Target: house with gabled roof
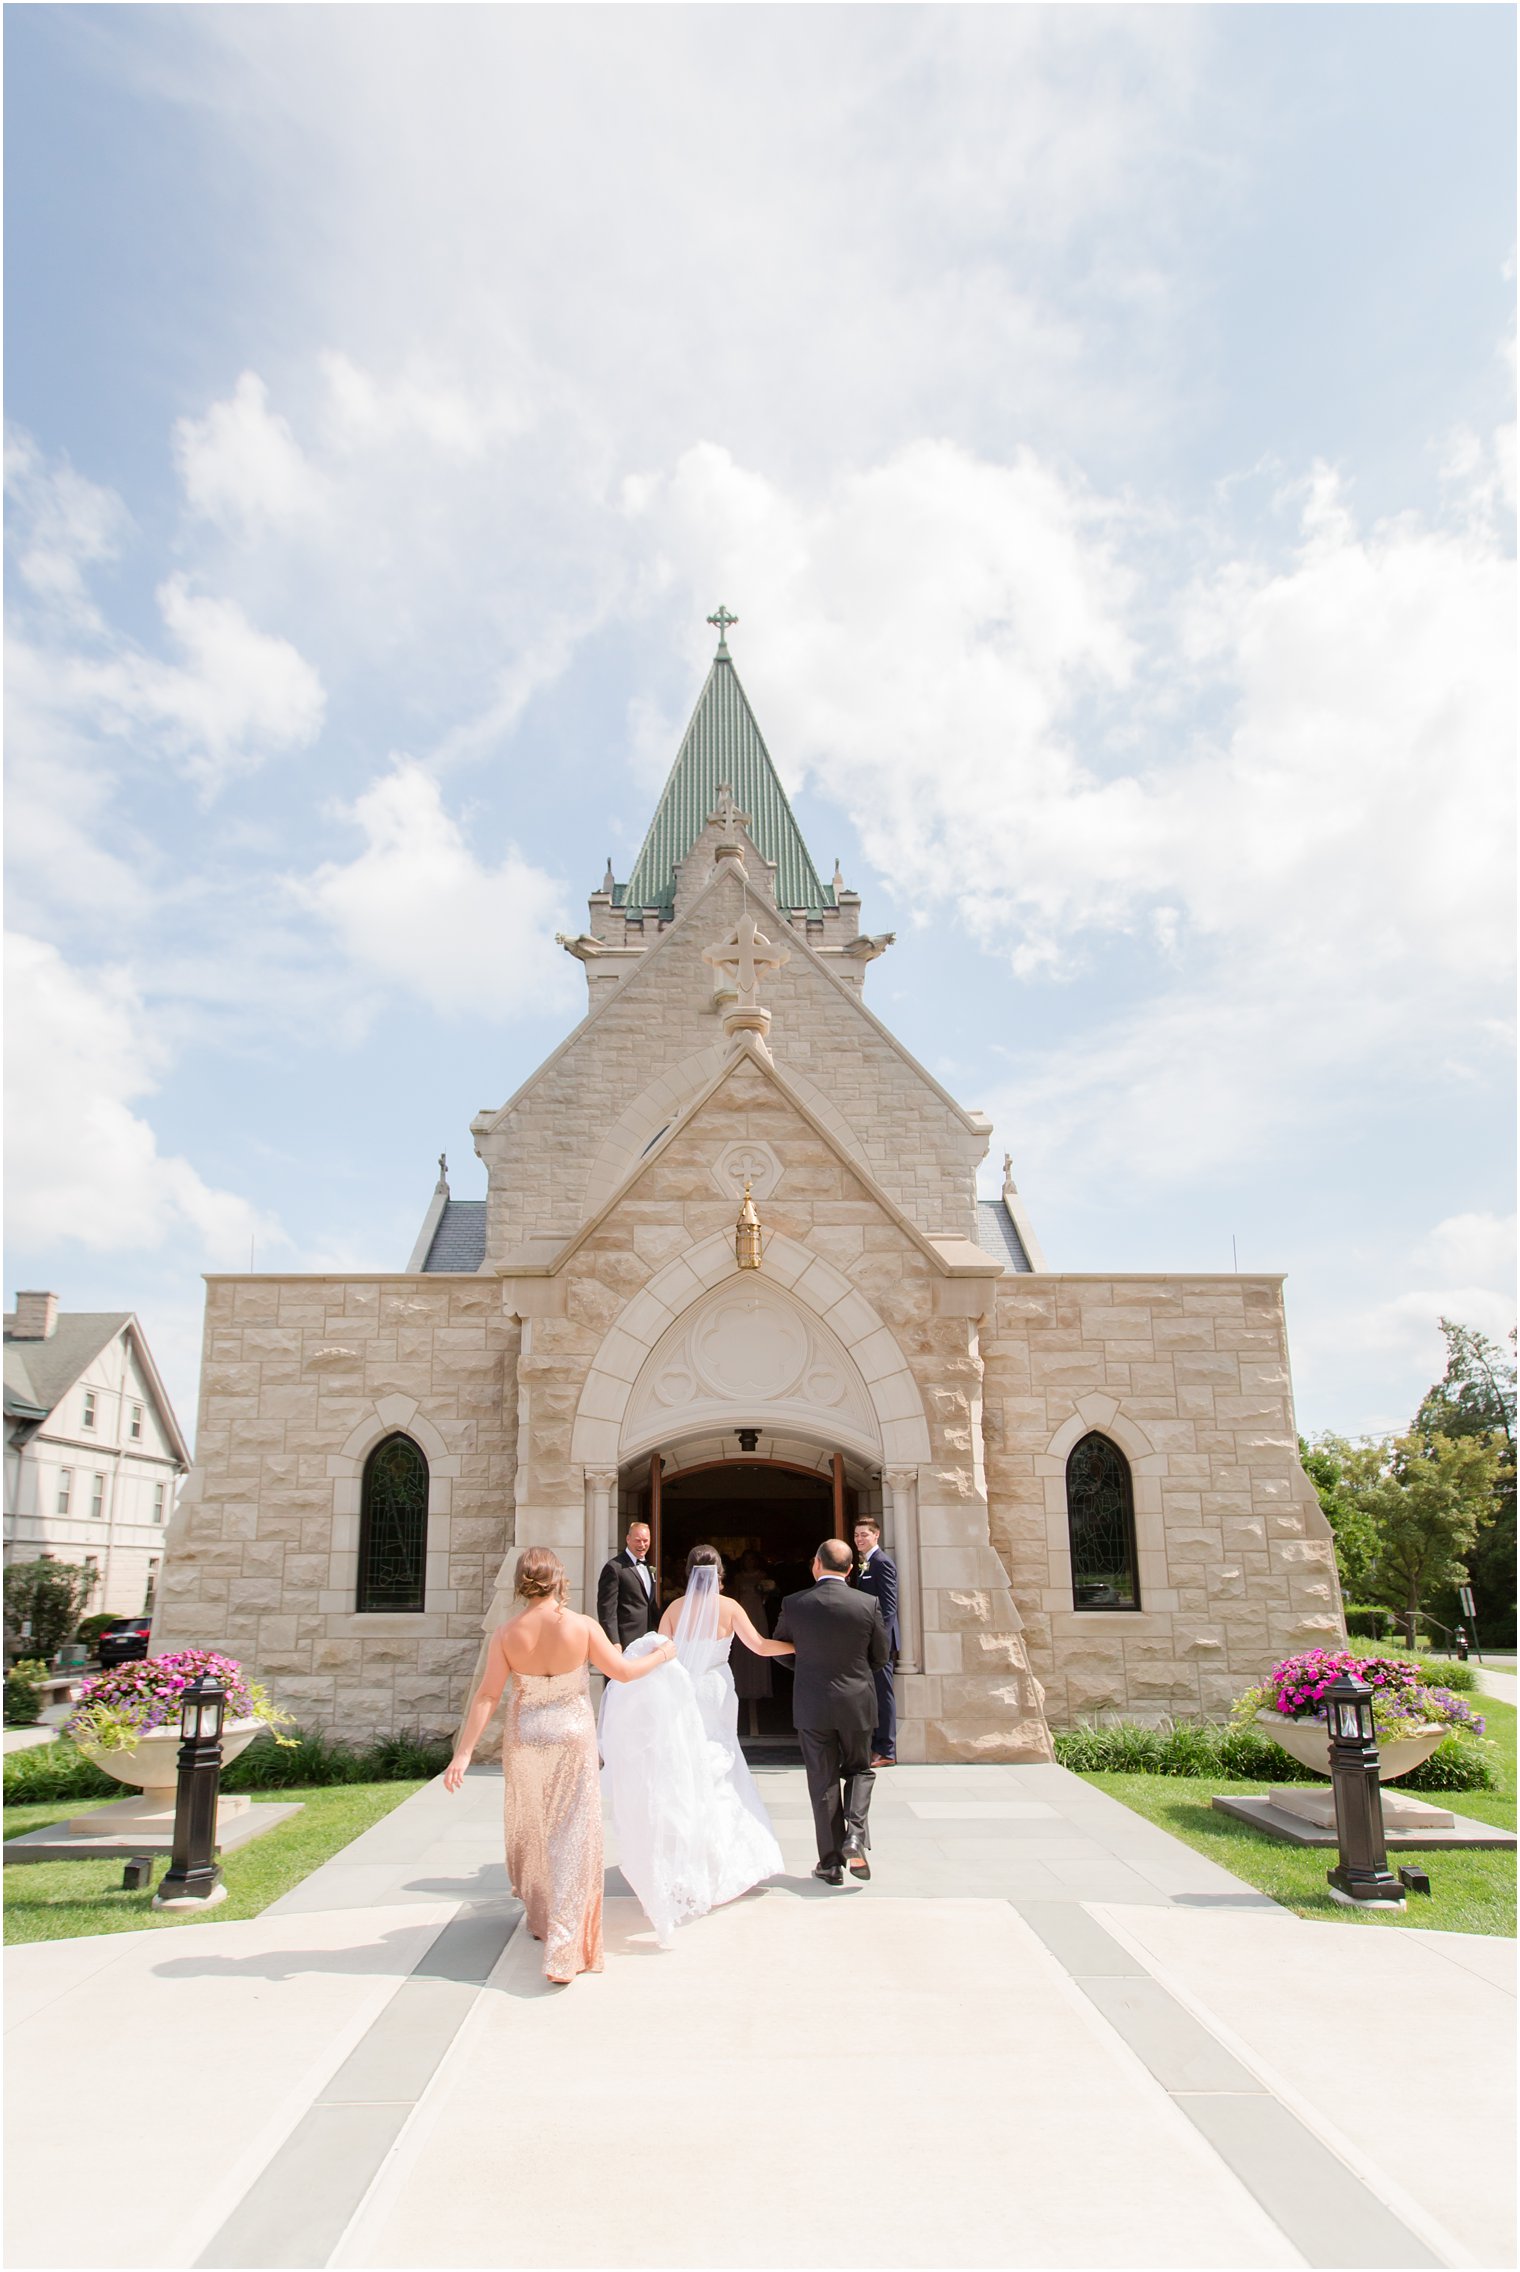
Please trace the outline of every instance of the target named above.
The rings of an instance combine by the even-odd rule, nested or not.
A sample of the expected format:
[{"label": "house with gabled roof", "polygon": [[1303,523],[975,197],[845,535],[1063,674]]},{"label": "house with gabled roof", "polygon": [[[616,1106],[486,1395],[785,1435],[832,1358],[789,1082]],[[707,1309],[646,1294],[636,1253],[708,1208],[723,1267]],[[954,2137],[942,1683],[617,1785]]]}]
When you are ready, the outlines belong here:
[{"label": "house with gabled roof", "polygon": [[89,1606],[118,1615],[144,1614],[152,1610],[179,1479],[190,1469],[190,1453],[138,1319],[131,1313],[63,1312],[55,1293],[18,1292],[15,1309],[4,1316],[4,1557],[6,1564],[46,1557],[96,1567],[101,1583]]},{"label": "house with gabled roof", "polygon": [[[170,1543],[154,1644],[213,1643],[252,1663],[306,1723],[351,1735],[458,1725],[489,1630],[507,1614],[516,1551],[553,1545],[583,1605],[632,1517],[649,1520],[661,1593],[676,1592],[690,1545],[710,1540],[768,1600],[805,1581],[814,1547],[865,1512],[879,1520],[900,1576],[899,1757],[909,1760],[1038,1760],[1050,1757],[1050,1727],[1088,1716],[1216,1713],[1275,1656],[1343,1633],[1329,1532],[1297,1455],[1279,1277],[1065,1273],[1048,1267],[1006,1154],[1000,1191],[978,1191],[992,1124],[949,1094],[865,1003],[867,969],[894,941],[862,931],[860,897],[812,860],[728,649],[723,609],[717,651],[644,842],[624,884],[607,868],[582,932],[559,942],[584,967],[587,1015],[515,1094],[470,1123],[488,1197],[458,1202],[441,1168],[407,1267],[394,1273],[210,1278],[197,1457]],[[784,1674],[757,1707],[759,1742],[785,1733]],[[759,1242],[735,1225],[747,1194]]]}]

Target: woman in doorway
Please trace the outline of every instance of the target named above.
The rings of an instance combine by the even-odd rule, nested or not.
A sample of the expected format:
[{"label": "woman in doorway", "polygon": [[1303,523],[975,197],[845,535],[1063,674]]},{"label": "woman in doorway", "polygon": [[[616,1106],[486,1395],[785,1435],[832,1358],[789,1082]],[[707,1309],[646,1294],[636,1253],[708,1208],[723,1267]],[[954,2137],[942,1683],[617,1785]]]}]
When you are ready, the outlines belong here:
[{"label": "woman in doorway", "polygon": [[511,1885],[524,1905],[529,1932],[543,1943],[545,1977],[565,1985],[581,1971],[602,1971],[603,1848],[596,1733],[587,1677],[588,1662],[617,1684],[641,1681],[675,1657],[675,1644],[646,1637],[647,1647],[636,1659],[622,1655],[594,1620],[565,1607],[566,1577],[558,1556],[547,1548],[528,1548],[517,1559],[513,1590],[523,1607],[490,1637],[485,1668],[443,1782],[456,1792],[510,1674],[512,1682],[503,1746],[506,1862]]},{"label": "woman in doorway", "polygon": [[672,1642],[686,1679],[639,1693],[607,1690],[600,1717],[605,1786],[612,1805],[620,1865],[665,1946],[676,1926],[731,1900],[784,1867],[782,1854],[737,1737],[738,1700],[727,1657],[735,1636],[758,1657],[790,1655],[793,1647],[760,1634],[738,1602],[721,1594],[723,1564],[715,1547],[699,1544],[688,1555],[686,1591],[665,1611],[659,1634],[631,1643],[629,1656]]},{"label": "woman in doorway", "polygon": [[[737,1696],[746,1706],[748,1735],[752,1738],[759,1735],[758,1704],[773,1695],[773,1681],[768,1662],[748,1649],[742,1638],[736,1635],[730,1651],[729,1661]],[[778,1589],[757,1551],[750,1549],[743,1554],[733,1585],[734,1599],[760,1634],[768,1637],[770,1604]]]}]

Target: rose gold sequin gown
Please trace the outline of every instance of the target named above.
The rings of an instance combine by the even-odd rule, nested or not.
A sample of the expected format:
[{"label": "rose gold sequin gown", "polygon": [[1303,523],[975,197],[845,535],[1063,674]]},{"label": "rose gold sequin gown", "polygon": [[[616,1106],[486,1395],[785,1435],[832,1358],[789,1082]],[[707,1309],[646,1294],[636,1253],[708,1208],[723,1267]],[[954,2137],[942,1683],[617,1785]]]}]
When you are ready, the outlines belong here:
[{"label": "rose gold sequin gown", "polygon": [[543,1942],[545,1976],[562,1983],[582,1971],[602,1971],[603,1842],[597,1735],[585,1666],[557,1675],[512,1674],[508,1698],[503,1752],[506,1862],[512,1887],[524,1904],[528,1929]]}]

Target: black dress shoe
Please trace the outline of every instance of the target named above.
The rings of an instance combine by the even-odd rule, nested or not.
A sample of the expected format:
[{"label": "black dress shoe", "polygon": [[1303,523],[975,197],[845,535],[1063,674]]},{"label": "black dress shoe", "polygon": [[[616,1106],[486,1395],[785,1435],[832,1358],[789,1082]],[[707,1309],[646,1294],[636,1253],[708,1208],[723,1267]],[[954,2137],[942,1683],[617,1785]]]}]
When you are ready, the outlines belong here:
[{"label": "black dress shoe", "polygon": [[847,1865],[850,1873],[857,1881],[864,1882],[871,1878],[871,1868],[864,1849],[846,1855]]},{"label": "black dress shoe", "polygon": [[821,1863],[813,1867],[812,1874],[815,1879],[834,1886],[841,1886],[844,1881],[844,1874],[841,1866]]}]

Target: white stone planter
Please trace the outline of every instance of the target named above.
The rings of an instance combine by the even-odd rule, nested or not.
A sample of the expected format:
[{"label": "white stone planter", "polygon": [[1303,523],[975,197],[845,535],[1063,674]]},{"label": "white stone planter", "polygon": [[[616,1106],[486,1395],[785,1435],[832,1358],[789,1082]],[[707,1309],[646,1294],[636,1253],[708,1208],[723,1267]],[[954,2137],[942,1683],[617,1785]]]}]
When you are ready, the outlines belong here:
[{"label": "white stone planter", "polygon": [[[1326,1723],[1315,1719],[1291,1720],[1265,1709],[1255,1715],[1257,1724],[1294,1759],[1314,1772],[1329,1778],[1329,1735]],[[1379,1782],[1388,1783],[1410,1772],[1431,1754],[1450,1731],[1443,1726],[1427,1726],[1419,1731],[1386,1743],[1379,1743]]]},{"label": "white stone planter", "polygon": [[[146,1733],[131,1750],[105,1749],[83,1740],[76,1747],[101,1770],[141,1792],[138,1803],[120,1802],[70,1821],[69,1833],[85,1836],[108,1831],[115,1835],[138,1829],[149,1832],[172,1831],[177,1791],[177,1767],[181,1738],[177,1723]],[[223,1767],[237,1757],[259,1733],[264,1723],[253,1717],[225,1723],[221,1739]],[[246,1810],[250,1802],[245,1796],[220,1797],[217,1824]]]}]

